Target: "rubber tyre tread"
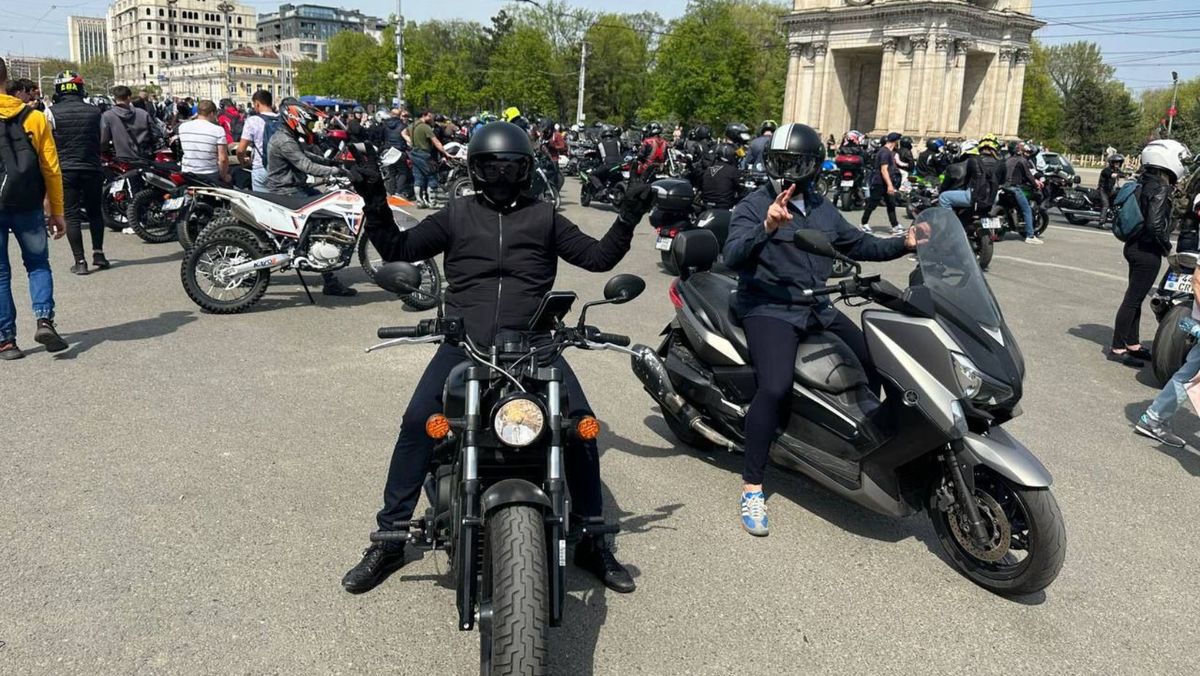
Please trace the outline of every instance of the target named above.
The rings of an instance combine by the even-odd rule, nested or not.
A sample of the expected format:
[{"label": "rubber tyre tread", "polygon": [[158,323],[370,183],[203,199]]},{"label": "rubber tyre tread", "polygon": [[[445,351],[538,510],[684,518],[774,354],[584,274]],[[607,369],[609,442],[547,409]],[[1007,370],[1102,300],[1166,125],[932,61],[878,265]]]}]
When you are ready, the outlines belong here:
[{"label": "rubber tyre tread", "polygon": [[[193,247],[207,226],[217,220],[215,213],[211,206],[204,204],[195,204],[189,218],[182,225],[182,227],[177,227],[177,239],[183,249],[186,251]],[[202,209],[208,212],[208,217],[206,221],[193,231],[191,224],[196,212]]]},{"label": "rubber tyre tread", "polygon": [[492,565],[492,633],[491,676],[543,676],[548,673],[547,654],[548,632],[548,577],[544,519],[540,511],[531,505],[518,504],[499,508],[487,521],[488,541]]},{"label": "rubber tyre tread", "polygon": [[1072,225],[1082,225],[1086,224],[1090,221],[1087,219],[1080,218],[1075,215],[1071,214],[1063,214],[1067,222]]},{"label": "rubber tyre tread", "polygon": [[979,267],[983,270],[987,271],[994,254],[994,244],[989,233],[981,230],[981,234],[977,235],[979,242],[979,250],[977,256]]},{"label": "rubber tyre tread", "polygon": [[1047,210],[1043,208],[1035,208],[1033,210],[1035,235],[1041,237],[1048,227],[1049,221],[1049,215]]},{"label": "rubber tyre tread", "polygon": [[588,207],[592,200],[591,188],[583,185],[580,190],[579,201],[580,206],[584,207]]},{"label": "rubber tyre tread", "polygon": [[178,239],[177,228],[170,228],[163,232],[157,230],[151,231],[145,225],[141,217],[145,212],[148,203],[163,191],[156,188],[148,188],[134,195],[127,210],[128,225],[133,228],[137,236],[147,243],[158,244],[169,242]]},{"label": "rubber tyre tread", "polygon": [[255,284],[249,294],[231,304],[212,300],[198,289],[194,273],[196,261],[207,245],[216,240],[226,240],[243,247],[253,259],[268,255],[271,249],[265,246],[258,233],[252,231],[243,225],[238,225],[204,231],[198,239],[196,245],[186,253],[181,266],[181,278],[186,294],[200,307],[211,314],[234,314],[246,311],[260,300],[265,293],[270,279],[270,270],[257,270]]},{"label": "rubber tyre tread", "polygon": [[1171,308],[1164,314],[1157,327],[1152,348],[1151,363],[1154,380],[1158,387],[1164,387],[1171,377],[1183,363],[1191,346],[1186,334],[1178,328],[1178,322],[1183,318],[1191,315],[1192,303],[1182,303]]},{"label": "rubber tyre tread", "polygon": [[[438,304],[437,300],[422,294],[409,294],[401,296],[402,303],[405,307],[415,311],[423,311],[435,308]],[[434,294],[440,295],[442,288],[442,276],[435,259],[428,259],[421,264],[422,283],[424,287],[424,281],[427,275],[432,279],[432,290]]]}]

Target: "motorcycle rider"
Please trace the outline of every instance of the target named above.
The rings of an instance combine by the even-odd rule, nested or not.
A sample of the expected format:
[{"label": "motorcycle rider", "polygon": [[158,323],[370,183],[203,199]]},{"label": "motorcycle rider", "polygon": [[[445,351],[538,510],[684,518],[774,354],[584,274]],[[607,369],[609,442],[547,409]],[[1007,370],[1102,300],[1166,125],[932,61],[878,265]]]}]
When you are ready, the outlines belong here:
[{"label": "motorcycle rider", "polygon": [[592,173],[589,180],[597,193],[603,191],[609,183],[612,173],[618,169],[625,162],[618,138],[617,130],[610,126],[606,125],[601,129],[598,147],[600,163]]},{"label": "motorcycle rider", "polygon": [[766,120],[760,126],[759,135],[750,142],[746,158],[746,164],[748,169],[752,171],[761,171],[761,165],[763,161],[763,156],[766,149],[770,144],[772,136],[778,125],[774,120]]},{"label": "motorcycle rider", "polygon": [[[313,108],[293,98],[287,98],[282,101],[278,109],[281,124],[279,132],[272,135],[267,145],[267,160],[268,172],[266,186],[269,192],[280,195],[301,196],[315,196],[320,194],[307,183],[308,176],[329,177],[347,174],[344,169],[318,154],[306,150],[315,140],[312,129],[320,114]],[[322,293],[327,296],[348,297],[357,295],[357,290],[345,286],[331,271],[322,272],[323,286]]]},{"label": "motorcycle rider", "polygon": [[[593,272],[610,271],[629,251],[634,229],[652,204],[653,191],[647,183],[631,187],[622,201],[616,221],[600,241],[593,239],[547,204],[523,195],[532,182],[534,152],[526,132],[509,122],[493,122],[477,132],[468,147],[468,170],[477,195],[455,200],[404,233],[396,229],[382,192],[367,180],[358,190],[368,202],[364,213],[370,240],[386,261],[418,261],[442,254],[449,288],[446,307],[465,320],[467,333],[480,345],[491,345],[498,332],[526,330],[545,293],[553,288],[559,259]],[[405,411],[389,469],[382,508],[376,516],[380,530],[407,529],[432,457],[434,445],[423,430],[427,417],[442,410],[441,393],[451,369],[467,358],[460,348],[443,344],[425,369]],[[566,445],[567,479],[575,511],[586,520],[599,518],[603,514],[596,443],[575,440]],[[369,591],[405,562],[403,543],[370,545],[359,563],[343,576],[342,585],[351,593]],[[575,563],[598,577],[609,588],[619,592],[633,592],[636,583],[602,537],[586,537],[576,548]],[[578,380],[561,356],[554,364],[565,372],[564,386],[571,416],[591,410]]]},{"label": "motorcycle rider", "polygon": [[716,161],[713,165],[696,170],[699,174],[698,179],[692,183],[698,183],[700,188],[701,201],[710,208],[732,210],[738,201],[741,188],[742,172],[738,167],[736,152],[732,145],[723,144],[714,151]]},{"label": "motorcycle rider", "polygon": [[871,232],[869,219],[874,210],[882,202],[886,207],[887,216],[892,228],[892,234],[903,234],[904,228],[898,224],[895,198],[900,178],[900,172],[896,162],[895,152],[902,135],[896,132],[891,132],[887,136],[875,156],[875,171],[871,172],[870,187],[870,194],[860,220],[860,228],[866,233]]},{"label": "motorcycle rider", "polygon": [[974,214],[983,214],[992,208],[999,185],[1003,182],[1004,165],[999,160],[995,153],[998,148],[998,142],[985,136],[985,141],[975,142],[967,141],[962,146],[962,154],[959,160],[947,167],[938,198],[938,204],[943,207],[961,209],[971,207]]},{"label": "motorcycle rider", "polygon": [[915,171],[915,159],[913,153],[913,139],[909,136],[902,136],[899,142],[898,148],[896,152],[897,158],[897,166],[901,171],[901,182],[907,181],[907,176]]},{"label": "motorcycle rider", "polygon": [[810,334],[828,332],[843,340],[856,355],[877,390],[863,334],[858,327],[827,300],[812,300],[803,291],[825,284],[832,270],[832,260],[805,254],[792,243],[797,229],[814,229],[826,234],[836,248],[852,258],[867,261],[886,261],[898,258],[916,245],[916,233],[911,227],[904,237],[878,238],[865,233],[848,223],[836,208],[813,189],[813,179],[819,174],[826,152],[818,132],[803,124],[786,124],[778,129],[764,157],[767,173],[773,179],[737,204],[723,256],[727,266],[739,273],[735,308],[745,327],[752,362],[757,369],[758,386],[745,420],[746,448],[740,504],[742,526],[749,534],[768,535],[768,521],[762,484],[770,447],[793,385],[795,356],[800,342]]},{"label": "motorcycle rider", "polygon": [[651,122],[645,127],[642,143],[638,152],[635,174],[638,179],[644,182],[653,181],[662,168],[667,158],[668,143],[662,136],[662,125],[657,122]]},{"label": "motorcycle rider", "polygon": [[1154,140],[1144,147],[1140,156],[1142,169],[1138,182],[1137,201],[1143,217],[1143,225],[1124,243],[1123,254],[1129,266],[1128,287],[1115,317],[1113,338],[1107,359],[1129,366],[1141,367],[1152,355],[1141,343],[1139,330],[1142,304],[1157,280],[1164,256],[1171,251],[1172,213],[1172,196],[1174,185],[1187,173],[1186,164],[1191,155],[1187,147],[1175,140]]},{"label": "motorcycle rider", "polygon": [[1043,182],[1035,177],[1032,163],[1030,159],[1028,146],[1022,142],[1017,142],[1015,152],[1005,160],[1006,174],[1004,189],[1011,195],[1021,211],[1025,226],[1025,242],[1031,244],[1041,244],[1045,242],[1035,234],[1032,210],[1023,188],[1042,189]]},{"label": "motorcycle rider", "polygon": [[46,111],[46,118],[52,130],[58,154],[64,192],[67,237],[75,261],[71,273],[84,276],[90,272],[86,261],[81,228],[84,212],[89,224],[94,266],[100,270],[111,267],[103,251],[105,229],[103,216],[102,197],[104,182],[100,159],[101,115],[99,109],[85,102],[86,92],[83,78],[70,70],[59,73],[54,82],[53,106]]},{"label": "motorcycle rider", "polygon": [[1100,198],[1102,215],[1101,222],[1106,224],[1111,218],[1111,204],[1117,189],[1117,181],[1125,176],[1123,170],[1124,156],[1115,152],[1108,157],[1105,168],[1101,170],[1098,181],[1097,190]]},{"label": "motorcycle rider", "polygon": [[146,112],[131,105],[132,91],[128,86],[120,85],[113,88],[114,106],[101,115],[101,149],[106,148],[112,143],[115,159],[126,162],[141,163],[149,162],[160,140],[156,137],[157,126]]}]

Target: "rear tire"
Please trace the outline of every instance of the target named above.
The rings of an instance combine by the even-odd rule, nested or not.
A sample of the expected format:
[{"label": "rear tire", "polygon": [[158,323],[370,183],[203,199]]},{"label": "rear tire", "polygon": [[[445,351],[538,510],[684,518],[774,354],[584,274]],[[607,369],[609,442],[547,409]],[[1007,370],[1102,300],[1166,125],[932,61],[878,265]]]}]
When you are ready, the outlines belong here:
[{"label": "rear tire", "polygon": [[[421,289],[425,294],[411,293],[398,295],[402,302],[407,308],[417,311],[423,311],[431,309],[439,305],[436,296],[440,295],[442,288],[442,277],[435,259],[429,259],[415,264],[419,268],[421,275]],[[357,253],[360,267],[372,282],[377,284],[375,276],[377,263],[382,266],[382,258],[376,251],[367,236],[363,234],[359,241]]]},{"label": "rear tire", "polygon": [[548,593],[547,558],[544,520],[540,511],[530,505],[516,504],[499,508],[488,518],[485,558],[485,601],[491,601],[491,620],[481,622],[481,673],[497,676],[522,675],[543,676],[547,673],[548,613]]},{"label": "rear tire", "polygon": [[978,247],[977,258],[979,266],[983,270],[987,270],[993,257],[994,251],[994,244],[990,233],[981,228],[978,236]]},{"label": "rear tire", "polygon": [[451,182],[447,188],[447,192],[449,199],[456,199],[464,197],[473,196],[475,192],[473,185],[469,177],[463,176],[455,179]]},{"label": "rear tire", "polygon": [[155,244],[164,243],[177,239],[176,224],[169,221],[161,211],[163,190],[155,188],[150,188],[137,193],[133,198],[128,208],[127,215],[129,225],[144,242]]},{"label": "rear tire", "polygon": [[1047,210],[1043,208],[1033,208],[1034,224],[1034,228],[1035,236],[1040,238],[1046,230],[1048,226],[1048,220],[1049,216]]},{"label": "rear tire", "polygon": [[[270,252],[256,233],[242,226],[212,228],[201,236],[195,245],[186,253],[181,266],[181,278],[186,294],[203,310],[216,314],[231,314],[243,312],[258,302],[265,293],[271,274],[269,269],[256,270],[247,274],[235,285],[219,281],[214,275],[224,266],[250,261],[267,256]],[[219,291],[228,291],[232,293],[218,296]]]},{"label": "rear tire", "polygon": [[1085,225],[1090,221],[1087,219],[1081,218],[1073,214],[1063,214],[1067,222],[1072,225]]},{"label": "rear tire", "polygon": [[1192,310],[1192,303],[1183,303],[1172,307],[1164,314],[1157,327],[1152,348],[1151,361],[1154,379],[1158,387],[1163,387],[1182,364],[1192,345],[1185,333],[1178,328],[1178,322],[1183,318],[1189,316]]},{"label": "rear tire", "polygon": [[187,220],[177,228],[178,241],[185,251],[193,247],[201,234],[208,225],[214,221],[214,209],[208,204],[196,203],[193,208]]},{"label": "rear tire", "polygon": [[592,191],[587,181],[585,180],[580,189],[579,202],[581,207],[588,207],[592,200]]}]

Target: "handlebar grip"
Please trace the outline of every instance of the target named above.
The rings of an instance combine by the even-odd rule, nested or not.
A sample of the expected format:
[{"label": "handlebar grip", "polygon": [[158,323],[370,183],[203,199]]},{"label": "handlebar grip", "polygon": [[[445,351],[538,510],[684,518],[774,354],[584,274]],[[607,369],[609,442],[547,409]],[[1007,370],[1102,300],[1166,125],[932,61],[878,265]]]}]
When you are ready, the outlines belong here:
[{"label": "handlebar grip", "polygon": [[589,337],[594,342],[610,343],[617,346],[628,347],[631,343],[630,337],[626,335],[598,332]]},{"label": "handlebar grip", "polygon": [[827,295],[840,291],[840,285],[831,285],[829,286],[823,286],[804,290],[803,295],[807,297],[811,297]]},{"label": "handlebar grip", "polygon": [[418,337],[422,335],[421,327],[417,326],[397,326],[395,327],[384,327],[379,329],[377,333],[378,339],[385,340],[400,338],[405,338]]},{"label": "handlebar grip", "polygon": [[409,531],[377,531],[370,533],[369,538],[371,542],[381,542],[385,543],[390,542],[406,542],[410,539],[410,535]]}]

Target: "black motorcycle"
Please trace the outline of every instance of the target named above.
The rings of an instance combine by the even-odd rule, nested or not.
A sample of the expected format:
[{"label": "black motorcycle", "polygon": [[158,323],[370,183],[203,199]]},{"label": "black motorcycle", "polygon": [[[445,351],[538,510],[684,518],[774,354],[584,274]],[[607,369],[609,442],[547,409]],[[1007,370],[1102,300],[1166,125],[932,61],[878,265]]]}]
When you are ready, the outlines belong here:
[{"label": "black motorcycle", "polygon": [[138,180],[131,181],[133,185],[140,185],[141,189],[134,193],[129,201],[126,213],[128,226],[145,242],[156,244],[178,239],[178,226],[185,221],[190,211],[191,200],[186,191],[187,180],[176,163],[154,162],[139,167]]},{"label": "black motorcycle", "polygon": [[1157,287],[1151,294],[1151,307],[1158,324],[1153,343],[1151,365],[1155,383],[1161,388],[1181,366],[1194,341],[1178,327],[1179,321],[1191,315],[1195,298],[1193,283],[1193,276],[1200,258],[1200,253],[1193,251],[1185,251],[1168,255],[1168,268],[1164,272]]},{"label": "black motorcycle", "polygon": [[[1003,237],[1005,233],[1012,232],[1024,237],[1025,233],[1024,215],[1012,193],[1004,189],[999,192],[997,199],[997,207],[994,213],[999,219],[1000,228],[996,232],[997,237]],[[1048,227],[1048,211],[1044,205],[1042,192],[1031,186],[1022,186],[1021,189],[1024,193],[1029,204],[1033,218],[1034,235],[1040,238]]]},{"label": "black motorcycle", "polygon": [[[601,429],[595,418],[569,419],[563,409],[562,370],[549,366],[568,348],[625,350],[630,338],[602,332],[585,324],[587,308],[600,304],[622,304],[635,298],[646,288],[642,278],[624,274],[612,278],[604,288],[605,300],[586,303],[575,327],[562,321],[577,297],[572,291],[547,293],[527,332],[501,334],[492,346],[476,345],[466,333],[463,319],[439,314],[414,326],[379,329],[378,336],[385,341],[367,351],[400,344],[447,343],[460,347],[469,358],[453,370],[444,388],[444,412],[427,420],[426,433],[438,443],[426,492],[431,507],[401,530],[372,532],[374,542],[400,542],[448,552],[456,590],[459,631],[480,630],[480,674],[546,674],[548,628],[561,625],[564,618],[566,543],[575,526],[568,521],[570,502],[564,476],[563,448],[569,437],[594,439]],[[419,282],[415,269],[404,263],[388,263],[379,274],[383,286],[398,293],[413,292]],[[589,521],[575,531],[594,536],[615,532],[616,527]],[[545,342],[529,336],[546,336]]]},{"label": "black motorcycle", "polygon": [[1081,225],[1094,223],[1099,227],[1103,228],[1109,225],[1109,215],[1105,213],[1102,200],[1098,189],[1080,186],[1081,179],[1078,175],[1068,178],[1066,174],[1061,172],[1055,172],[1047,175],[1048,180],[1052,180],[1059,188],[1051,202],[1071,225]]},{"label": "black motorcycle", "polygon": [[612,170],[602,182],[602,186],[598,188],[593,184],[592,179],[595,169],[585,170],[581,168],[579,175],[582,184],[580,190],[580,205],[587,208],[593,201],[607,203],[615,206],[620,204],[623,199],[628,186],[634,161],[634,155],[626,155],[620,165]]}]

